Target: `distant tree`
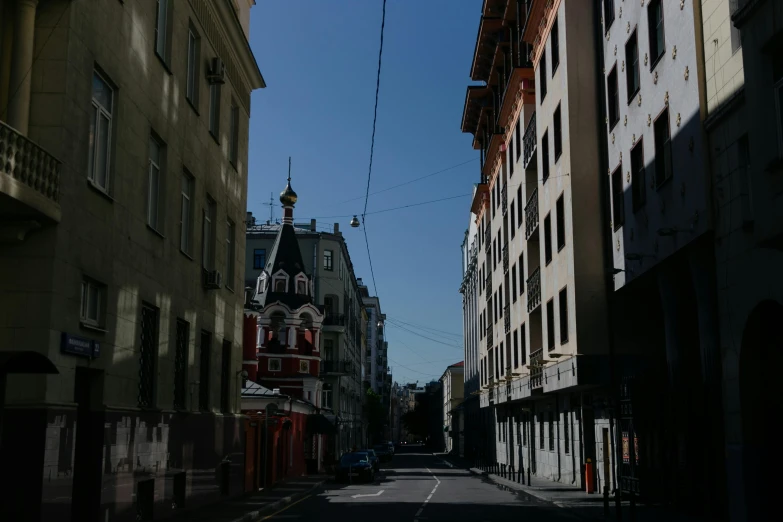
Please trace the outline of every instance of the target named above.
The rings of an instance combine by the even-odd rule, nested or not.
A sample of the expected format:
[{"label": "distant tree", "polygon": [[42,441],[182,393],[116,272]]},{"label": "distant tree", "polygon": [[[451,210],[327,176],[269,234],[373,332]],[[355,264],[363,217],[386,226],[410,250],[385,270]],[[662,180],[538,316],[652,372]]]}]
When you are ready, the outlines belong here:
[{"label": "distant tree", "polygon": [[409,411],[402,415],[401,420],[407,431],[412,435],[418,438],[426,438],[429,430],[429,421],[427,412],[427,408],[418,405],[415,409]]}]

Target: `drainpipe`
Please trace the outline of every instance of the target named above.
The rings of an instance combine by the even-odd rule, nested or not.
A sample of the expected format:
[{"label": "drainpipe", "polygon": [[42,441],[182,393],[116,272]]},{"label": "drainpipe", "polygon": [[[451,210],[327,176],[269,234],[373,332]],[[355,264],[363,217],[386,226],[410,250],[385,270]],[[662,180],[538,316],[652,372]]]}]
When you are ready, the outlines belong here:
[{"label": "drainpipe", "polygon": [[[603,226],[607,227],[611,220],[609,195],[611,190],[610,181],[608,174],[609,168],[608,153],[608,133],[605,122],[606,118],[606,97],[604,76],[602,72],[604,68],[603,41],[604,41],[601,7],[601,2],[595,1],[593,12],[594,42],[594,51],[596,55],[596,71],[602,73],[596,75],[596,80],[598,116],[596,120],[599,143],[599,174],[601,181],[601,205]],[[610,232],[602,234],[605,253],[607,257],[603,276],[605,280],[607,304],[606,313],[609,355],[610,393],[614,403],[614,415],[610,414],[610,428],[613,428],[613,422],[616,418],[620,408],[619,385],[613,330],[613,313],[614,293],[612,240]],[[616,486],[615,491],[616,517],[618,521],[622,519],[621,500],[621,488]],[[621,457],[616,457],[615,480],[619,480],[621,472]],[[618,438],[620,434],[619,430],[615,430],[615,452],[621,452],[621,444]],[[608,502],[604,505],[608,508]]]}]

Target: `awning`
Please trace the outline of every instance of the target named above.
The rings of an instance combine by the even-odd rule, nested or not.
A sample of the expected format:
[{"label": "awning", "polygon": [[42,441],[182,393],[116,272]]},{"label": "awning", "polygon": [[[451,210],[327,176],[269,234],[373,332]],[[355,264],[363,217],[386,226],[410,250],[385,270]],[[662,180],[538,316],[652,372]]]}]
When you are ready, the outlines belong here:
[{"label": "awning", "polygon": [[311,414],[307,416],[306,427],[306,431],[311,434],[332,434],[336,433],[336,426],[331,422],[323,414]]},{"label": "awning", "polygon": [[49,374],[58,374],[59,372],[54,364],[44,355],[35,351],[0,351],[0,373]]}]

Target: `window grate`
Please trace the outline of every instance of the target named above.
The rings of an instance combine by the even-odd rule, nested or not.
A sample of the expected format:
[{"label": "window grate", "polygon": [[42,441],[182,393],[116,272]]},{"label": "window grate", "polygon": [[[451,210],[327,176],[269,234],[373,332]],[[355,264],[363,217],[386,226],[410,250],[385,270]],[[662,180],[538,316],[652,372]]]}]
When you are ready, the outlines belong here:
[{"label": "window grate", "polygon": [[153,406],[154,390],[155,356],[155,347],[157,342],[158,310],[150,305],[142,305],[142,312],[141,337],[141,347],[139,361],[139,368],[138,403],[141,408],[148,408]]}]

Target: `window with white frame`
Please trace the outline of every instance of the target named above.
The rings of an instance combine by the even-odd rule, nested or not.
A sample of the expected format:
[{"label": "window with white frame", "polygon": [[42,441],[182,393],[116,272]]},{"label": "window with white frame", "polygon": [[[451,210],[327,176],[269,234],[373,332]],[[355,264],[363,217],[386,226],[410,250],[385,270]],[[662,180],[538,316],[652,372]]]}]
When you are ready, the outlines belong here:
[{"label": "window with white frame", "polygon": [[333,250],[324,250],[323,261],[323,266],[324,270],[331,271],[333,270]]},{"label": "window with white frame", "polygon": [[219,132],[220,106],[220,84],[214,83],[209,84],[209,131],[214,138],[218,140]]},{"label": "window with white frame", "polygon": [[233,285],[235,265],[235,224],[229,219],[227,219],[226,224],[227,233],[226,238],[226,285],[229,289],[233,289]]},{"label": "window with white frame", "polygon": [[281,371],[281,359],[279,358],[269,358],[268,361],[268,370],[273,372],[277,372]]},{"label": "window with white frame", "polygon": [[325,386],[321,393],[321,407],[331,409],[332,407],[332,389],[325,387],[330,385],[325,385]]},{"label": "window with white frame", "polygon": [[230,109],[229,144],[229,161],[236,169],[238,158],[239,127],[239,109],[236,103],[232,100]]},{"label": "window with white frame", "polygon": [[191,24],[188,30],[188,38],[186,88],[186,99],[196,108],[198,104],[199,67],[200,53],[200,37]]},{"label": "window with white frame", "polygon": [[287,281],[286,278],[282,277],[276,277],[274,280],[274,292],[277,292],[282,293],[286,292],[287,285]]},{"label": "window with white frame", "polygon": [[206,270],[214,270],[215,260],[214,262],[215,244],[215,229],[216,203],[211,197],[207,196],[206,205],[203,212],[202,239],[202,267]]},{"label": "window with white frame", "polygon": [[92,85],[92,112],[90,124],[89,141],[88,179],[97,187],[108,194],[110,186],[110,157],[114,90],[102,75],[94,70]]},{"label": "window with white frame", "polygon": [[181,186],[181,203],[180,226],[180,247],[181,251],[188,255],[192,255],[193,198],[195,181],[192,175],[186,171],[182,172]]},{"label": "window with white frame", "polygon": [[160,212],[160,192],[162,171],[162,167],[164,163],[165,147],[161,141],[154,136],[151,135],[149,139],[148,189],[147,208],[147,224],[155,230],[159,230],[161,225]]},{"label": "window with white frame", "polygon": [[88,278],[82,280],[81,289],[81,303],[80,320],[83,325],[97,327],[102,327],[104,323],[103,310],[106,288],[105,286]]}]

